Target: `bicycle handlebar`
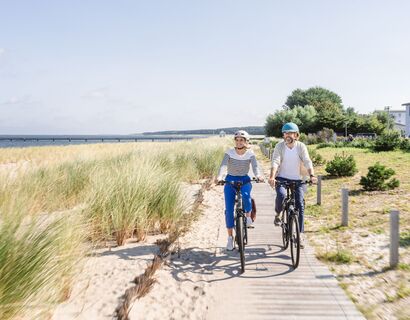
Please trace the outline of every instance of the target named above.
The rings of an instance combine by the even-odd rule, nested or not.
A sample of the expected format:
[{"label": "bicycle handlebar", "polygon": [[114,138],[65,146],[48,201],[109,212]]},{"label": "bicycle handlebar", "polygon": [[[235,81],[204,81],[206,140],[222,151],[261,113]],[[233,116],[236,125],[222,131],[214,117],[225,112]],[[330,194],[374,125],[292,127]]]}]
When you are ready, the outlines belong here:
[{"label": "bicycle handlebar", "polygon": [[252,178],[249,182],[243,183],[239,181],[228,181],[224,180],[218,181],[217,185],[232,184],[230,185],[242,186],[248,183],[261,183],[262,181],[258,179],[254,178]]},{"label": "bicycle handlebar", "polygon": [[305,180],[298,182],[300,181],[282,181],[275,179],[275,182],[279,185],[281,185],[285,187],[290,186],[293,184],[298,185],[302,185],[307,184],[311,185],[314,183],[310,180]]}]

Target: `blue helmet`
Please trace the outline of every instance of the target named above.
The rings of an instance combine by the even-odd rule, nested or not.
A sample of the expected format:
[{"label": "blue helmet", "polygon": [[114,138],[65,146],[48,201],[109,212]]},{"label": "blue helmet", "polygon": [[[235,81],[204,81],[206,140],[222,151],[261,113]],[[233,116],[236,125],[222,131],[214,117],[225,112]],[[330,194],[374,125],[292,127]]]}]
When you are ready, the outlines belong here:
[{"label": "blue helmet", "polygon": [[282,128],[282,133],[289,132],[294,132],[299,133],[299,129],[297,125],[295,123],[291,122],[284,124]]}]

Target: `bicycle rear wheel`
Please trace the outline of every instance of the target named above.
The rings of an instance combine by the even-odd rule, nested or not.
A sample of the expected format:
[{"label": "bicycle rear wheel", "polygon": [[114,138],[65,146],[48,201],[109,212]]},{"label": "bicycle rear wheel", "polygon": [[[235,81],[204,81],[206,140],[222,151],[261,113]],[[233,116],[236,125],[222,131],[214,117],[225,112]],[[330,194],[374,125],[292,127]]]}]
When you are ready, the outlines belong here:
[{"label": "bicycle rear wheel", "polygon": [[245,270],[245,261],[244,248],[245,250],[244,241],[244,225],[243,218],[239,215],[237,215],[236,222],[236,239],[238,247],[238,250],[240,254],[241,266],[242,274]]},{"label": "bicycle rear wheel", "polygon": [[283,250],[286,250],[289,244],[289,231],[288,233],[289,225],[287,219],[287,213],[288,212],[284,211],[282,213],[282,222],[281,226],[282,230]]},{"label": "bicycle rear wheel", "polygon": [[290,246],[291,252],[292,264],[295,269],[298,267],[300,258],[300,233],[298,220],[298,216],[294,214],[293,213],[290,217]]}]

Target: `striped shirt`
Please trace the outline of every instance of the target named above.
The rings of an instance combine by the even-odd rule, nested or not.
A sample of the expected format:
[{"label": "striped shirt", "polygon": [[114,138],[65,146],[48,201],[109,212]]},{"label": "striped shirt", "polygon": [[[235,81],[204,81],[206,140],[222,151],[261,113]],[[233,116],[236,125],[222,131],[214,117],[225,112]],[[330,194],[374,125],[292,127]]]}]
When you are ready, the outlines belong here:
[{"label": "striped shirt", "polygon": [[242,155],[237,154],[236,150],[234,148],[227,150],[222,161],[218,174],[218,180],[222,180],[222,178],[226,171],[227,175],[238,176],[244,176],[248,174],[250,169],[250,165],[252,165],[252,170],[255,176],[257,177],[261,175],[260,169],[254,153],[252,150],[248,150]]}]

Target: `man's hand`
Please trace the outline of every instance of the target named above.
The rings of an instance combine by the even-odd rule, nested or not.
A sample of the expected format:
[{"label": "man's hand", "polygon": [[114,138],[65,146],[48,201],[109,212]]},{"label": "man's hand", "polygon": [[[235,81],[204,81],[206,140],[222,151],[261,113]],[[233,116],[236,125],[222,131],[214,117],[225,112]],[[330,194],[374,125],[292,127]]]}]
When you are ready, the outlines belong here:
[{"label": "man's hand", "polygon": [[276,182],[274,177],[270,177],[268,180],[268,183],[273,187],[271,188],[275,188],[275,186]]},{"label": "man's hand", "polygon": [[316,176],[311,176],[310,179],[313,184],[316,184],[318,180]]},{"label": "man's hand", "polygon": [[262,176],[258,176],[257,179],[258,182],[264,182],[264,177]]}]

